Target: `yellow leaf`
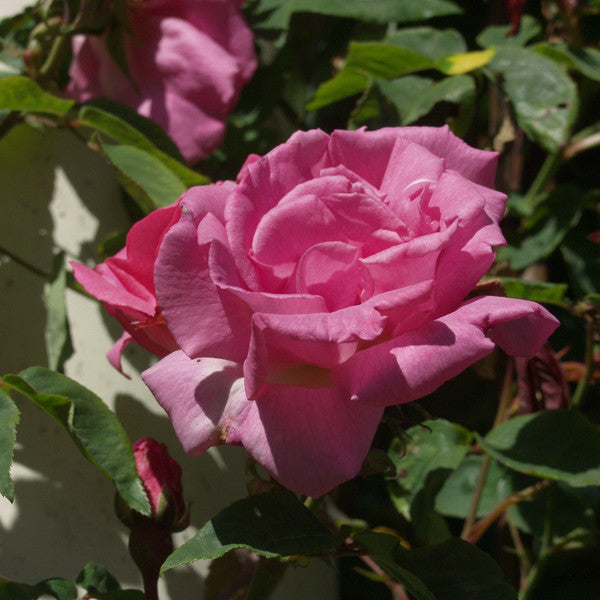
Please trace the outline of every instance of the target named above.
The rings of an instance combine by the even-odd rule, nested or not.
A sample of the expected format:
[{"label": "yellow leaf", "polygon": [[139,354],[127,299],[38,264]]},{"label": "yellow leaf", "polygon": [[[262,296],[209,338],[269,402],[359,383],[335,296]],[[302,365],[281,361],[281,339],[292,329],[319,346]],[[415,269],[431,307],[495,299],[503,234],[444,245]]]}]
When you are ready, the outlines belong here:
[{"label": "yellow leaf", "polygon": [[485,50],[454,54],[447,56],[437,60],[435,64],[436,68],[447,75],[457,75],[467,73],[483,66],[490,62],[495,53],[495,48],[491,47]]}]

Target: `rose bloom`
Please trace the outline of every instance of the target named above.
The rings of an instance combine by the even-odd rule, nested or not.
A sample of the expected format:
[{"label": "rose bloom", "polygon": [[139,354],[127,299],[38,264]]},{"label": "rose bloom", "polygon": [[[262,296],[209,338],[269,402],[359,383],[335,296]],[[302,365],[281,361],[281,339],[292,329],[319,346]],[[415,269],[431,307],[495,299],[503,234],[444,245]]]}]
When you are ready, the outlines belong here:
[{"label": "rose bloom", "polygon": [[240,12],[241,0],[128,0],[127,7],[130,34],[125,41],[125,53],[131,81],[113,60],[107,48],[105,36],[75,36],[73,40],[73,59],[69,72],[71,80],[66,89],[66,95],[81,102],[100,97],[104,97],[124,103],[157,123],[172,137],[186,160],[193,164],[211,153],[223,140],[225,129],[225,120],[237,102],[241,88],[251,79],[256,67],[253,37]]},{"label": "rose bloom", "polygon": [[407,127],[372,131],[300,132],[262,158],[252,155],[243,167],[236,184],[232,182],[192,188],[179,200],[180,219],[167,225],[156,252],[145,257],[153,267],[156,304],[178,348],[141,375],[169,416],[186,451],[194,456],[219,443],[240,444],[279,482],[297,493],[319,496],[358,473],[386,406],[409,402],[429,393],[499,346],[513,356],[533,356],[559,323],[543,307],[528,301],[489,296],[464,299],[494,261],[493,247],[505,243],[498,224],[503,214],[506,197],[492,189],[497,155],[471,148],[445,128]]}]

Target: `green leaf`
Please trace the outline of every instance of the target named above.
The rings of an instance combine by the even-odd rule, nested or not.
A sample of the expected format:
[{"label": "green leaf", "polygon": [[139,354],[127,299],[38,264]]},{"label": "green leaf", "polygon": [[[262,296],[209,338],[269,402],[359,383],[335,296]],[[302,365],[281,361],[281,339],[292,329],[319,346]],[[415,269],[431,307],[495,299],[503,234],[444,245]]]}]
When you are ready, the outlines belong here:
[{"label": "green leaf", "polygon": [[508,297],[530,300],[535,302],[551,304],[563,307],[569,307],[569,302],[565,296],[568,286],[567,284],[560,284],[537,281],[524,280],[516,278],[500,277],[504,288]]},{"label": "green leaf", "polygon": [[600,485],[600,432],[580,413],[571,410],[554,410],[540,412],[513,418],[494,429],[483,438],[478,436],[478,440],[485,452],[516,471],[544,478],[563,481],[574,487],[594,485]]},{"label": "green leaf", "polygon": [[503,88],[512,103],[517,120],[527,136],[550,152],[556,152],[568,140],[570,128],[577,116],[578,104],[577,88],[564,69],[551,60],[531,50],[517,47],[499,47],[490,65],[491,70],[503,77]]},{"label": "green leaf", "polygon": [[103,593],[94,593],[92,597],[97,600],[145,600],[146,598],[145,594],[141,590],[127,589],[125,590],[120,590]]},{"label": "green leaf", "polygon": [[73,349],[66,309],[65,297],[67,278],[65,264],[65,252],[60,252],[55,256],[52,271],[50,278],[44,285],[44,300],[47,313],[46,317],[45,340],[49,368],[62,372],[64,363],[73,353]]},{"label": "green leaf", "polygon": [[0,78],[4,78],[12,76],[19,75],[25,71],[25,66],[22,57],[4,53],[0,53]]},{"label": "green leaf", "polygon": [[385,572],[401,584],[418,600],[438,600],[423,582],[420,578],[399,564],[399,557],[406,552],[397,538],[389,534],[370,532],[364,532],[354,536],[354,541],[361,546],[367,549],[370,555]]},{"label": "green leaf", "polygon": [[37,600],[41,594],[39,592],[34,586],[8,581],[0,581],[0,600]]},{"label": "green leaf", "polygon": [[389,454],[397,469],[397,477],[389,484],[390,496],[398,511],[414,523],[415,530],[422,541],[432,543],[448,538],[449,532],[442,518],[434,512],[435,498],[444,481],[461,462],[468,450],[473,438],[470,432],[458,425],[440,419],[426,421],[421,425],[410,428],[405,433],[409,441],[404,446],[402,440],[394,440],[390,447]]},{"label": "green leaf", "polygon": [[161,572],[196,560],[217,558],[236,548],[247,548],[266,558],[278,558],[284,560],[296,555],[304,556],[317,554],[331,550],[343,542],[345,536],[332,534],[294,495],[288,492],[275,492],[251,496],[233,503],[204,525],[195,536],[173,552],[166,560]]},{"label": "green leaf", "polygon": [[305,12],[323,14],[356,19],[369,22],[387,23],[391,21],[402,22],[413,22],[446,15],[457,14],[462,12],[458,5],[448,0],[403,0],[399,2],[395,0],[354,0],[350,2],[346,0],[331,0],[325,3],[318,0],[260,0],[255,11],[257,15],[264,15],[259,24],[260,28],[286,29],[293,13]]},{"label": "green leaf", "polygon": [[42,594],[47,594],[57,599],[55,600],[77,600],[78,596],[76,586],[71,582],[63,579],[55,578],[50,578],[36,584],[35,588]]},{"label": "green leaf", "polygon": [[46,92],[30,79],[23,76],[11,76],[0,79],[0,110],[5,110],[52,114],[64,117],[74,104],[72,100],[67,100],[54,96]]},{"label": "green leaf", "polygon": [[176,201],[187,189],[183,182],[162,162],[151,154],[134,146],[101,144],[101,148],[103,153],[117,170],[120,181],[127,191],[135,200],[146,214],[157,208],[167,206]]},{"label": "green leaf", "polygon": [[358,93],[366,89],[374,78],[391,79],[416,71],[432,67],[432,62],[426,57],[411,50],[381,43],[373,43],[351,42],[345,66],[334,78],[322,84],[317,90],[313,99],[307,105],[307,110],[313,110]]},{"label": "green leaf", "polygon": [[99,397],[83,386],[65,376],[41,367],[31,367],[16,375],[5,375],[4,383],[29,398],[60,423],[67,431],[84,456],[109,476],[114,482],[119,493],[132,508],[146,515],[150,515],[150,506],[137,473],[130,441],[118,420]]},{"label": "green leaf", "polygon": [[586,236],[594,226],[587,223],[587,219],[584,219],[577,228],[570,231],[564,239],[560,246],[560,251],[569,271],[570,279],[576,294],[591,294],[600,293],[600,245],[589,240]]},{"label": "green leaf", "polygon": [[484,48],[494,46],[515,46],[513,47],[523,46],[529,41],[537,36],[541,33],[541,26],[534,18],[528,15],[523,15],[519,30],[515,35],[508,35],[512,27],[511,25],[491,26],[485,29],[477,36],[476,41],[479,46]]},{"label": "green leaf", "polygon": [[14,497],[14,489],[10,473],[10,469],[13,459],[13,451],[16,438],[16,427],[19,422],[19,412],[16,406],[10,397],[0,388],[0,494],[12,502]]},{"label": "green leaf", "polygon": [[[467,517],[473,496],[481,471],[483,459],[482,455],[468,455],[459,466],[445,481],[435,499],[435,509],[441,513],[447,516],[463,519]],[[480,518],[488,514],[501,502],[517,489],[515,485],[516,481],[511,471],[496,461],[490,461],[476,516]]]},{"label": "green leaf", "polygon": [[107,593],[121,590],[121,586],[113,575],[102,565],[95,563],[89,562],[78,575],[76,579],[77,584],[89,593],[94,594],[103,593]]},{"label": "green leaf", "polygon": [[417,27],[413,28],[407,28],[396,31],[386,37],[383,41],[388,44],[412,50],[418,49],[419,54],[423,55],[433,61],[454,54],[462,53],[467,51],[467,46],[465,40],[459,32],[453,29],[440,30],[429,27]]},{"label": "green leaf", "polygon": [[516,600],[517,596],[516,592],[506,581],[500,568],[490,556],[473,545],[462,540],[453,538],[436,546],[419,548],[400,554],[399,564],[420,578],[434,595],[437,600]]},{"label": "green leaf", "polygon": [[516,600],[516,592],[505,580],[500,569],[491,557],[471,544],[459,539],[450,539],[438,545],[406,551],[400,545],[399,541],[393,536],[369,532],[354,536],[356,542],[366,547],[374,560],[391,576],[404,585],[409,592],[418,600]]},{"label": "green leaf", "polygon": [[381,91],[393,104],[399,114],[401,126],[409,124],[428,114],[437,103],[444,101],[460,104],[473,100],[475,93],[475,84],[471,76],[461,75],[446,78],[436,83],[431,79],[410,75],[390,81],[379,81],[377,85]]},{"label": "green leaf", "polygon": [[556,62],[562,63],[570,69],[576,70],[594,81],[600,81],[600,50],[593,48],[570,46],[566,44],[550,44],[545,42],[536,45],[533,49],[543,55]]},{"label": "green leaf", "polygon": [[597,487],[585,487],[573,488],[559,481],[555,486],[546,489],[539,493],[531,500],[512,506],[509,510],[508,514],[512,523],[524,532],[539,537],[543,536],[548,507],[548,496],[552,493],[553,532],[555,537],[565,537],[575,530],[584,530],[593,531],[595,527],[595,514],[598,509],[598,498],[600,491]]},{"label": "green leaf", "polygon": [[162,162],[167,167],[188,187],[209,183],[208,178],[187,167],[182,163],[183,159],[174,143],[162,130],[159,126],[123,105],[105,100],[92,102],[82,105],[79,111],[79,120],[80,124],[94,129],[108,136],[120,144],[136,147],[149,153]]},{"label": "green leaf", "polygon": [[528,231],[519,246],[511,245],[498,251],[498,260],[509,260],[512,269],[518,271],[550,255],[561,243],[569,230],[576,226],[581,217],[583,208],[587,202],[586,196],[577,188],[573,186],[558,186],[550,193],[536,211],[528,224]]}]

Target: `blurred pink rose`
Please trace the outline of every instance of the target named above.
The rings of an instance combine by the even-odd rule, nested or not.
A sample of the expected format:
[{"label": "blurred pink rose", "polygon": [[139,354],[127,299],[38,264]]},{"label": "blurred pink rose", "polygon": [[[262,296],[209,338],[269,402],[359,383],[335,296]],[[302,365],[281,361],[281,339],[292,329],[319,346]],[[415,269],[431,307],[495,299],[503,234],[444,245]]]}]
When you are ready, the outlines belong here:
[{"label": "blurred pink rose", "polygon": [[296,493],[318,496],[357,474],[368,451],[385,406],[409,402],[429,393],[499,346],[511,355],[533,356],[557,326],[557,320],[536,303],[491,296],[463,300],[494,261],[493,246],[505,243],[498,224],[504,212],[505,195],[492,190],[497,154],[472,149],[446,129],[410,127],[373,131],[299,132],[264,157],[249,157],[236,184],[196,187],[181,198],[182,218],[162,238],[154,270],[156,297],[167,325],[180,348],[141,375],[161,405],[165,408],[186,451],[194,456],[219,443],[240,444],[277,480]]},{"label": "blurred pink rose", "polygon": [[251,79],[256,67],[252,33],[242,18],[239,0],[127,0],[130,36],[125,42],[125,53],[133,85],[111,58],[104,37],[77,35],[73,41],[73,61],[69,71],[71,79],[66,90],[68,96],[80,102],[99,97],[104,97],[124,103],[159,124],[174,140],[186,160],[192,164],[207,156],[222,142],[225,130],[225,120],[236,104],[242,87]]}]

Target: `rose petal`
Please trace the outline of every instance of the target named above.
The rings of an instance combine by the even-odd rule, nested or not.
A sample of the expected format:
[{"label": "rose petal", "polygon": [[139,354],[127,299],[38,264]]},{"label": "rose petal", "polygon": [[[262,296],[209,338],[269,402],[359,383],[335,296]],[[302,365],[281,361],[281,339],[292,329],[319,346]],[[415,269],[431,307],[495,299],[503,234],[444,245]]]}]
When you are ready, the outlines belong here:
[{"label": "rose petal", "polygon": [[318,497],[326,493],[339,484],[357,475],[366,456],[383,412],[381,407],[366,406],[351,402],[342,390],[325,388],[313,389],[271,384],[258,401],[252,403],[251,408],[240,415],[238,429],[242,443],[251,456],[265,468],[280,483],[296,493]]},{"label": "rose petal", "polygon": [[132,342],[134,341],[132,337],[128,332],[124,332],[107,353],[107,358],[113,367],[127,378],[131,377],[123,372],[121,360],[124,349]]},{"label": "rose petal", "polygon": [[212,280],[209,267],[210,242],[199,247],[197,240],[198,233],[191,220],[183,220],[174,225],[164,237],[155,266],[155,276],[156,296],[166,323],[182,350],[192,358],[207,356],[239,361],[243,360],[250,333],[250,325],[244,305],[233,295],[223,296]]},{"label": "rose petal", "polygon": [[179,350],[164,358],[155,365],[142,373],[142,378],[160,404],[168,414],[177,435],[185,451],[192,456],[197,456],[212,446],[223,443],[235,444],[240,442],[236,433],[231,430],[240,416],[252,403],[247,401],[244,394],[239,365],[231,362],[217,359],[206,359],[192,360]]},{"label": "rose petal", "polygon": [[329,137],[319,129],[306,132],[297,132],[286,143],[276,148],[259,160],[246,165],[237,189],[228,200],[225,214],[227,222],[227,230],[234,258],[241,276],[247,286],[253,290],[261,289],[260,281],[254,265],[248,255],[256,229],[263,215],[275,206],[282,197],[299,184],[312,178],[319,173],[325,159],[325,153]]},{"label": "rose petal", "polygon": [[73,269],[74,277],[84,288],[89,293],[99,300],[115,307],[119,307],[132,313],[138,312],[140,317],[143,318],[154,315],[156,303],[147,290],[144,299],[127,291],[123,286],[112,282],[95,271],[85,266],[75,262],[70,262]]},{"label": "rose petal", "polygon": [[333,371],[332,380],[350,393],[354,399],[367,404],[390,405],[412,401],[434,391],[444,382],[460,373],[467,367],[493,350],[495,342],[511,355],[530,356],[534,354],[558,325],[557,320],[541,306],[528,301],[494,297],[480,297],[465,303],[454,312],[401,335],[386,343],[380,344],[357,353],[342,365]]}]

